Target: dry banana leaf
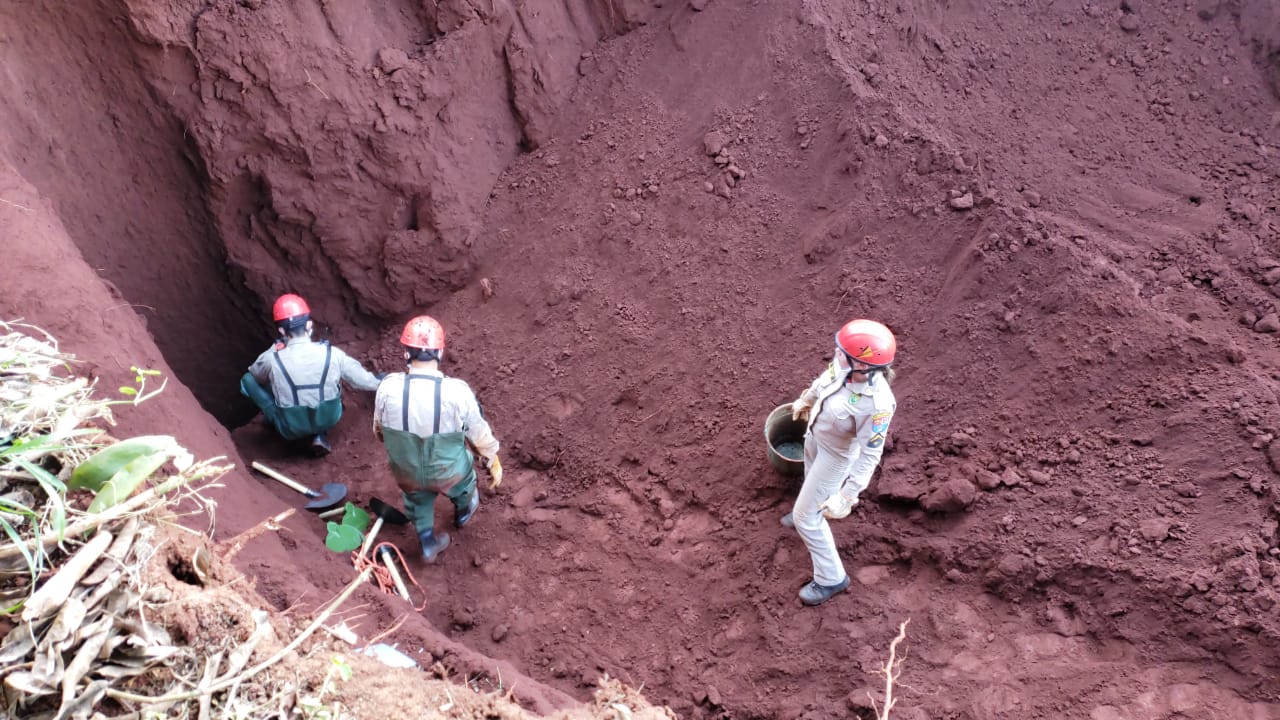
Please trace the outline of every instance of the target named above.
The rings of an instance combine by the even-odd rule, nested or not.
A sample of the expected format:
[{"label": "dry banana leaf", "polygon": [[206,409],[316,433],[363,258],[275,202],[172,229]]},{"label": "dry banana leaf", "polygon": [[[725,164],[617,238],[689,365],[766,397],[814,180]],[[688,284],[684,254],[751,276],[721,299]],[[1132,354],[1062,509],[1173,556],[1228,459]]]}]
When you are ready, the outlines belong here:
[{"label": "dry banana leaf", "polygon": [[83,602],[75,597],[71,597],[65,603],[53,622],[45,633],[41,643],[60,644],[73,634],[75,630],[81,627],[86,619],[87,609]]},{"label": "dry banana leaf", "polygon": [[73,659],[67,665],[62,680],[62,708],[59,713],[59,717],[66,717],[68,713],[67,708],[77,702],[76,691],[80,682],[89,672],[100,651],[106,642],[112,629],[109,620],[106,624],[87,638],[76,653]]},{"label": "dry banana leaf", "polygon": [[53,694],[55,688],[47,684],[33,673],[25,671],[19,671],[7,675],[4,680],[5,685],[21,694],[26,699],[32,699]]},{"label": "dry banana leaf", "polygon": [[130,636],[120,648],[113,661],[127,664],[137,661],[149,664],[166,659],[178,651],[177,647],[166,645],[143,644],[136,636]]},{"label": "dry banana leaf", "polygon": [[163,626],[148,622],[139,617],[116,617],[116,626],[124,631],[139,637],[144,645],[153,644],[168,645],[172,641],[168,632]]},{"label": "dry banana leaf", "polygon": [[35,592],[24,607],[21,617],[25,622],[54,615],[67,599],[79,581],[107,548],[113,539],[111,533],[101,529],[92,539],[69,558],[58,572]]},{"label": "dry banana leaf", "polygon": [[107,682],[99,680],[91,682],[83,693],[69,702],[64,702],[54,720],[87,720],[93,712],[94,707],[103,699],[109,686]]},{"label": "dry banana leaf", "polygon": [[10,630],[0,645],[0,666],[6,666],[23,658],[35,648],[35,638],[30,624],[24,623]]},{"label": "dry banana leaf", "polygon": [[113,663],[95,667],[92,674],[113,683],[119,680],[139,675],[147,671],[147,665],[143,664],[133,666]]},{"label": "dry banana leaf", "polygon": [[124,576],[123,572],[117,569],[112,571],[108,576],[107,580],[99,584],[90,591],[84,594],[84,603],[86,607],[92,611],[118,588]]},{"label": "dry banana leaf", "polygon": [[135,515],[128,520],[106,552],[101,564],[81,580],[80,585],[96,585],[107,579],[112,570],[118,569],[126,560],[131,550],[137,534],[139,523]]},{"label": "dry banana leaf", "polygon": [[64,661],[61,653],[44,648],[37,648],[31,672],[34,678],[44,685],[55,688],[59,685],[64,669]]}]

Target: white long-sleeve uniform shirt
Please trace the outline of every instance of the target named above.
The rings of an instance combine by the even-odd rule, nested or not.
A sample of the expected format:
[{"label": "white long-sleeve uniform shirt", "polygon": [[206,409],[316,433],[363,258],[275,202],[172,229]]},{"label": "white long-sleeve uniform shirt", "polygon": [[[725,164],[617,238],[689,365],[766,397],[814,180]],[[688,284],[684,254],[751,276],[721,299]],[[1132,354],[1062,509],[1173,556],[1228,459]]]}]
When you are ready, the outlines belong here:
[{"label": "white long-sleeve uniform shirt", "polygon": [[[426,379],[413,380],[410,388],[408,427],[403,427],[403,392],[407,374],[402,372],[388,375],[378,387],[373,415],[375,432],[384,427],[408,431],[421,437],[432,435],[435,419],[434,382]],[[441,371],[415,370],[414,375],[429,375],[442,378],[440,385],[441,401],[439,433],[463,432],[482,457],[491,458],[498,454],[499,443],[481,412],[477,398],[467,383],[461,379],[444,376]]]},{"label": "white long-sleeve uniform shirt", "polygon": [[[326,400],[340,396],[340,382],[344,382],[356,389],[372,392],[378,388],[378,379],[357,361],[338,348],[303,337],[290,339],[285,347],[279,350],[279,358],[296,386],[319,385],[324,368],[327,347],[331,350],[329,368],[324,383],[324,396]],[[292,389],[274,356],[277,352],[274,346],[258,357],[248,370],[258,382],[270,389],[279,407],[299,405],[315,408],[320,404],[320,389],[300,389],[295,403]]]},{"label": "white long-sleeve uniform shirt", "polygon": [[846,383],[844,374],[839,372],[834,363],[810,385],[801,397],[813,403],[808,429],[821,450],[835,455],[849,458],[848,484],[860,489],[866,487],[882,455],[887,431],[896,407],[896,400],[888,382],[879,374],[874,374],[865,382]]}]

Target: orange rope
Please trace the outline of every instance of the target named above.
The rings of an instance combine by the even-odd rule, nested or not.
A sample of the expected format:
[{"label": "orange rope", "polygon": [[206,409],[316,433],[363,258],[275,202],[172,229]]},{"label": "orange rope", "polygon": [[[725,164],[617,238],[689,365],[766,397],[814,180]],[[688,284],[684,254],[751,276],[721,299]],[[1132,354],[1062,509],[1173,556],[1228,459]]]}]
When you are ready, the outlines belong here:
[{"label": "orange rope", "polygon": [[353,553],[352,560],[354,566],[358,572],[362,572],[367,568],[372,568],[372,575],[380,590],[385,593],[398,596],[399,592],[395,585],[393,577],[385,565],[374,559],[378,557],[382,548],[386,547],[393,551],[404,576],[419,590],[423,597],[422,605],[414,607],[416,612],[421,612],[426,606],[426,600],[425,591],[408,568],[398,547],[390,542],[383,542],[372,548],[371,557],[357,553]]}]

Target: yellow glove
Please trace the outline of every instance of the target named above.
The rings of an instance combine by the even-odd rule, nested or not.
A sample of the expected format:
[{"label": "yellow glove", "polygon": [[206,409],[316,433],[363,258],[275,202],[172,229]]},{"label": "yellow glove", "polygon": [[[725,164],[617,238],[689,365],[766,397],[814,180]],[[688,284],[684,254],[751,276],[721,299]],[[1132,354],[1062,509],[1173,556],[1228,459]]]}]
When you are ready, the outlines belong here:
[{"label": "yellow glove", "polygon": [[812,405],[806,402],[803,398],[795,400],[792,404],[792,420],[807,422],[809,418],[810,410]]},{"label": "yellow glove", "polygon": [[488,468],[491,475],[491,481],[488,487],[490,491],[494,490],[501,484],[503,476],[503,468],[497,455],[495,453],[489,460]]}]

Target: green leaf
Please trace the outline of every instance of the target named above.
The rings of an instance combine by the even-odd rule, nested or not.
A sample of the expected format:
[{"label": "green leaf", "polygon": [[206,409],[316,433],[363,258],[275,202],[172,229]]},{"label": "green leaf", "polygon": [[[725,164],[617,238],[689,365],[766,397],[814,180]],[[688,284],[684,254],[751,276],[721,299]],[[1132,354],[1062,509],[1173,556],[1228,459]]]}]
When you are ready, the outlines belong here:
[{"label": "green leaf", "polygon": [[62,482],[42,467],[24,458],[18,457],[13,460],[36,479],[48,497],[52,516],[51,522],[60,541],[66,526],[66,512],[64,500],[66,488]]},{"label": "green leaf", "polygon": [[113,475],[111,479],[104,484],[87,509],[87,513],[98,513],[119,503],[131,496],[145,481],[169,459],[169,452],[163,451],[137,458]]},{"label": "green leaf", "polygon": [[0,498],[0,511],[6,512],[11,514],[22,515],[32,518],[37,517],[36,513],[30,508],[9,498]]},{"label": "green leaf", "polygon": [[132,396],[137,394],[137,390],[135,388],[127,386],[122,386],[118,389],[120,393],[125,395]]},{"label": "green leaf", "polygon": [[327,522],[327,528],[326,547],[335,552],[350,552],[356,550],[361,544],[363,540],[363,535],[361,531],[349,525]]},{"label": "green leaf", "polygon": [[353,670],[346,660],[340,656],[333,656],[331,660],[337,670],[342,681],[349,681],[353,675]]},{"label": "green leaf", "polygon": [[[0,526],[11,541],[19,550],[31,575],[31,581],[34,585],[39,573],[35,560],[25,545],[25,541],[13,527],[0,516]],[[25,599],[14,606],[0,611],[6,614],[14,612],[25,603]]]},{"label": "green leaf", "polygon": [[101,450],[73,470],[68,485],[71,489],[86,489],[98,491],[122,469],[127,465],[140,457],[149,456],[159,453],[168,454],[178,447],[175,439],[171,436],[138,436],[117,443]]},{"label": "green leaf", "polygon": [[346,502],[341,524],[353,527],[362,533],[367,530],[370,524],[370,515],[364,510],[350,502]]}]

